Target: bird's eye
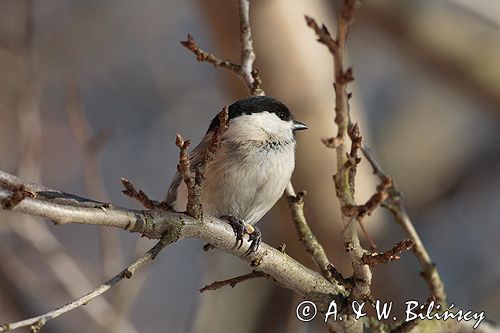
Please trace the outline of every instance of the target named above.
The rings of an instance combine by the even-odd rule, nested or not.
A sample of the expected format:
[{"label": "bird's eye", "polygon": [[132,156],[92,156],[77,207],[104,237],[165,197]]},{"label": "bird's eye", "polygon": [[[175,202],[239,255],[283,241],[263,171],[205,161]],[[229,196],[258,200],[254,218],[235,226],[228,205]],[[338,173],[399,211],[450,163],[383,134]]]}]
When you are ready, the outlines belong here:
[{"label": "bird's eye", "polygon": [[282,120],[286,120],[287,116],[285,112],[281,111],[277,113],[277,116]]}]

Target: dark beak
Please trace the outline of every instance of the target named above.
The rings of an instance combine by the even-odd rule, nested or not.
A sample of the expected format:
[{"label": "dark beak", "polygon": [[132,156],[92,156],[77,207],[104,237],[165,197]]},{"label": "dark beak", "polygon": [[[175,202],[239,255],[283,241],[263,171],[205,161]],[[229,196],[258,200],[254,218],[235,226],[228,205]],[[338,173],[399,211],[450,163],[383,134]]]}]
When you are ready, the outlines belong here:
[{"label": "dark beak", "polygon": [[304,124],[303,123],[296,120],[294,120],[293,123],[293,130],[295,131],[308,129],[308,127]]}]

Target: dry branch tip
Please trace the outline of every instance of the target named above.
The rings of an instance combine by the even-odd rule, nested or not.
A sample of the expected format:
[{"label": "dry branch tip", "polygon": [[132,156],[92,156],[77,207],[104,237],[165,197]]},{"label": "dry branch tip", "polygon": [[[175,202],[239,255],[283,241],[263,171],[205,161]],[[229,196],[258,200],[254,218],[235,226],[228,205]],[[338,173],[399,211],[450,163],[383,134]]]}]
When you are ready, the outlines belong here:
[{"label": "dry branch tip", "polygon": [[361,258],[363,263],[373,267],[379,264],[383,264],[400,259],[401,258],[397,255],[403,252],[412,249],[416,243],[412,239],[407,238],[397,243],[392,249],[391,249],[383,253],[375,253],[377,252],[365,253]]}]

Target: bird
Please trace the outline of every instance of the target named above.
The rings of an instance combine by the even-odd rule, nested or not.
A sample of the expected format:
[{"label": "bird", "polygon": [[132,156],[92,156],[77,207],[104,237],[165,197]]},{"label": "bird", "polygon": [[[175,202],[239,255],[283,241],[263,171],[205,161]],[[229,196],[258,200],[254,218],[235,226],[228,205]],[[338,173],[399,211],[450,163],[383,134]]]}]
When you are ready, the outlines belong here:
[{"label": "bird", "polygon": [[[222,136],[215,156],[206,166],[205,179],[200,198],[203,212],[212,216],[227,220],[232,227],[236,237],[236,245],[242,246],[244,233],[249,235],[248,242],[251,242],[246,254],[257,251],[263,236],[257,227],[253,227],[274,205],[283,194],[291,178],[295,166],[296,132],[308,128],[305,124],[294,119],[288,107],[277,99],[267,96],[251,96],[232,103],[228,108],[228,118],[229,126]],[[173,178],[165,199],[166,203],[178,212],[185,211],[187,202],[187,189],[178,170]],[[192,151],[189,156],[191,168],[200,163],[206,150],[211,142],[212,135],[219,127],[219,117],[215,116],[202,140]]]}]

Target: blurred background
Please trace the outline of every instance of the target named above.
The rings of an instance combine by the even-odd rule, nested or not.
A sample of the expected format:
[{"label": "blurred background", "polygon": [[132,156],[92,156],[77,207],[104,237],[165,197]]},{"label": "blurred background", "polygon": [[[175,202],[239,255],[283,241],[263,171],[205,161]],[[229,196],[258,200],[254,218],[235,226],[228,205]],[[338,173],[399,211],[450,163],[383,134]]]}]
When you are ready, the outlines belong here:
[{"label": "blurred background", "polygon": [[[244,85],[231,73],[200,63],[178,43],[191,32],[201,48],[238,63],[239,55],[237,10],[235,0],[206,0],[192,1],[154,0],[138,1],[0,0],[0,169],[49,187],[129,207],[140,208],[121,193],[120,177],[125,177],[154,198],[162,199],[177,164],[176,132],[197,142],[220,107],[247,95]],[[404,200],[415,225],[441,273],[450,302],[461,308],[484,312],[492,320],[500,321],[500,64],[500,3],[495,0],[406,0],[402,1],[376,0],[365,2],[349,36],[348,59],[354,70],[352,118],[359,122],[365,143],[372,148],[386,172],[394,177],[404,194]],[[320,318],[306,325],[295,318],[295,308],[301,298],[262,279],[202,294],[197,290],[208,283],[250,272],[249,266],[216,250],[204,253],[198,240],[185,240],[165,249],[155,262],[102,297],[47,324],[44,332],[324,332]],[[320,138],[333,135],[332,58],[304,23],[303,14],[311,15],[335,32],[336,1],[253,0],[250,7],[257,61],[266,93],[283,101],[310,129],[298,135],[297,165],[293,180],[297,190],[307,189],[306,216],[333,261],[346,276],[351,269],[340,239],[337,202],[331,177],[335,168],[334,152],[321,145]],[[123,232],[82,225],[53,226],[50,222],[8,212],[0,211],[0,322],[9,322],[44,313],[87,292],[111,277],[154,242]],[[415,258],[406,252],[400,261],[374,268],[373,296],[395,303],[394,308],[402,310],[405,300],[424,300],[429,296]],[[309,267],[314,267],[298,240],[282,199],[260,224],[265,242],[275,246],[286,243],[286,252]],[[405,236],[388,214],[380,212],[364,222],[382,252]],[[364,160],[358,175],[357,197],[360,203],[370,196],[377,183]]]}]

